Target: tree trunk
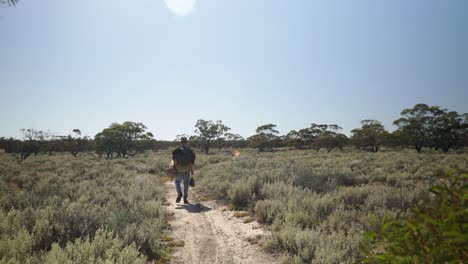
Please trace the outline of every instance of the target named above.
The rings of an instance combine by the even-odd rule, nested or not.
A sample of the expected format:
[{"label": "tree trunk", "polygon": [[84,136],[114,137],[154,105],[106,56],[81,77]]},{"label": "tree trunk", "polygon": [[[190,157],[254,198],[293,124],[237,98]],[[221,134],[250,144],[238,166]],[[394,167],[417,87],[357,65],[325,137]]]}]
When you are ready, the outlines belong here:
[{"label": "tree trunk", "polygon": [[422,149],[422,147],[420,146],[415,146],[415,148],[418,154],[419,153],[420,153]]},{"label": "tree trunk", "polygon": [[207,141],[204,148],[205,150],[205,154],[208,154],[209,152],[209,146],[210,140],[207,140]]}]

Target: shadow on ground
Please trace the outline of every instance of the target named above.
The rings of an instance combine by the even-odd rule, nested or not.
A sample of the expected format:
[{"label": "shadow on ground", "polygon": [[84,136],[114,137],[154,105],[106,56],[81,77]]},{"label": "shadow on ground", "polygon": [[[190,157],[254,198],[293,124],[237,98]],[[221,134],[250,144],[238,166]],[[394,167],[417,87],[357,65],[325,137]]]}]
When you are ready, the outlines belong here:
[{"label": "shadow on ground", "polygon": [[199,213],[209,211],[212,209],[199,203],[196,204],[178,204],[176,208],[174,209],[179,209],[177,210],[184,209],[186,210],[190,213]]}]

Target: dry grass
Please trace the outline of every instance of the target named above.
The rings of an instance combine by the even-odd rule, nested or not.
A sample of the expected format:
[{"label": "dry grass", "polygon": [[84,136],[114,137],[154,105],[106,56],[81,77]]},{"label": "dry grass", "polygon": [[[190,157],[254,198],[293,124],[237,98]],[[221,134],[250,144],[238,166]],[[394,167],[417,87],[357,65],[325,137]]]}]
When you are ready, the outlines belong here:
[{"label": "dry grass", "polygon": [[258,243],[262,240],[263,236],[261,235],[254,235],[256,236],[249,237],[246,239],[248,243],[249,242],[251,244],[260,244]]},{"label": "dry grass", "polygon": [[160,239],[162,240],[160,241],[171,242],[169,241],[174,241],[174,238],[166,235],[162,235]]},{"label": "dry grass", "polygon": [[178,240],[180,241],[172,241],[168,244],[172,247],[183,247],[185,246],[185,242],[182,240]]},{"label": "dry grass", "polygon": [[233,217],[239,218],[243,218],[243,217],[251,215],[247,212],[242,212],[238,211],[233,213]]},{"label": "dry grass", "polygon": [[161,184],[165,184],[164,183],[172,180],[172,178],[168,176],[164,175],[160,175],[159,177],[160,181]]},{"label": "dry grass", "polygon": [[250,217],[246,217],[243,221],[243,223],[248,223],[252,222],[256,220],[254,217],[248,216]]}]

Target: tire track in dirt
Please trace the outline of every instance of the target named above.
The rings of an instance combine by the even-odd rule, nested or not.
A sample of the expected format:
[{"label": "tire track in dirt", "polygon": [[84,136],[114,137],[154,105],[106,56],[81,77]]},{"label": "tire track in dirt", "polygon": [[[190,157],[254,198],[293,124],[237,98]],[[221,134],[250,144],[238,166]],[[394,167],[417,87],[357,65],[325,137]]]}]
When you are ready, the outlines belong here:
[{"label": "tire track in dirt", "polygon": [[232,212],[226,210],[226,206],[221,205],[213,201],[198,201],[196,192],[190,189],[189,196],[190,204],[186,205],[182,201],[178,205],[175,201],[177,194],[175,189],[174,182],[165,182],[167,203],[166,208],[169,213],[174,213],[170,223],[172,229],[170,236],[174,238],[174,241],[184,241],[183,247],[175,247],[170,263],[176,264],[183,263],[221,263],[226,264],[249,263],[276,263],[275,258],[267,253],[263,252],[259,245],[255,243],[251,243],[247,240],[254,240],[260,236],[268,235],[255,221],[246,224],[240,219],[232,217]]}]

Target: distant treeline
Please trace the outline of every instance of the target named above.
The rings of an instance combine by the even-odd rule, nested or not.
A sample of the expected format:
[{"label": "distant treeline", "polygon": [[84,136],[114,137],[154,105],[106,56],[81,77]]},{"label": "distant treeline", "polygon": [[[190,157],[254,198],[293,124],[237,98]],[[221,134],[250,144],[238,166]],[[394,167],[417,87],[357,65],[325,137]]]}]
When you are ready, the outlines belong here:
[{"label": "distant treeline", "polygon": [[73,129],[74,134],[66,136],[53,135],[47,132],[30,129],[21,129],[25,139],[21,140],[10,138],[0,138],[0,149],[4,149],[5,153],[11,153],[16,154],[19,159],[25,159],[34,154],[35,155],[39,153],[69,152],[76,157],[81,153],[93,153],[100,157],[105,156],[109,158],[131,156],[149,150],[154,150],[168,148],[176,145],[176,142],[166,141],[159,141],[152,139],[151,133],[143,133],[146,128],[142,123],[126,122],[122,124],[114,123],[108,128],[97,134],[94,138],[82,137],[80,129]]},{"label": "distant treeline", "polygon": [[65,136],[50,135],[50,133],[33,129],[22,129],[24,140],[0,137],[0,149],[4,149],[8,153],[15,153],[19,159],[25,159],[33,154],[59,152],[68,152],[76,157],[80,153],[95,153],[101,158],[104,154],[107,158],[132,156],[150,149],[154,151],[177,146],[180,137],[185,136],[189,137],[190,145],[195,148],[201,148],[208,154],[210,148],[233,148],[252,147],[257,148],[260,152],[271,151],[278,147],[308,148],[317,151],[325,149],[329,152],[336,149],[342,150],[346,146],[353,146],[358,149],[377,153],[382,147],[393,148],[414,148],[418,153],[424,148],[429,148],[446,152],[468,146],[468,113],[460,114],[454,111],[449,111],[438,106],[429,106],[425,104],[417,104],[412,108],[402,110],[401,117],[393,122],[399,129],[389,133],[378,120],[361,120],[361,127],[352,130],[352,136],[348,137],[341,133],[342,128],[335,124],[320,124],[312,123],[310,127],[291,131],[285,135],[279,135],[275,124],[267,124],[256,128],[256,134],[245,139],[237,134],[229,133],[230,128],[226,126],[219,120],[215,122],[211,120],[198,120],[195,125],[195,135],[177,135],[175,141],[165,141],[155,140],[153,134],[146,131],[146,126],[141,123],[127,121],[122,124],[113,123],[92,138],[82,137],[80,129],[74,129],[72,134]]}]

